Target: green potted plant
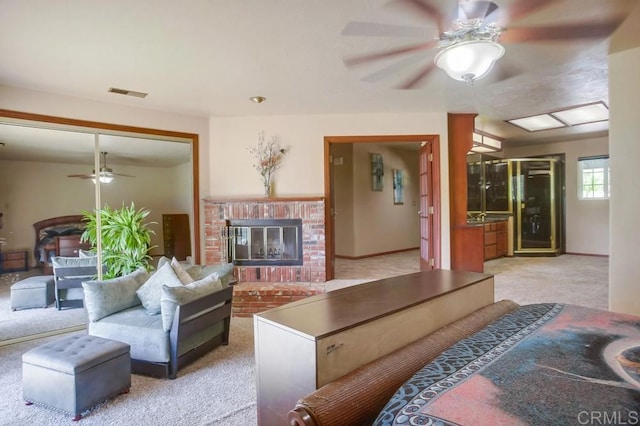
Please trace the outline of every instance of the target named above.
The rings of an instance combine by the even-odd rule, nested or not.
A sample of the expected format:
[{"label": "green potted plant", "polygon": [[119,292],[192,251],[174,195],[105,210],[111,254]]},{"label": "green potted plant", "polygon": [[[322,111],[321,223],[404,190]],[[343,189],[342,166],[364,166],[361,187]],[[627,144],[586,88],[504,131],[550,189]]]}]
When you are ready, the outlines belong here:
[{"label": "green potted plant", "polygon": [[148,252],[156,246],[151,246],[151,236],[156,233],[148,227],[156,222],[145,223],[146,217],[150,214],[149,210],[142,209],[136,210],[134,202],[127,208],[123,203],[122,208],[115,210],[106,205],[102,209],[95,211],[82,211],[83,220],[87,222],[86,228],[81,237],[82,241],[89,241],[95,251],[97,244],[97,214],[100,214],[102,245],[102,261],[106,268],[105,278],[113,278],[127,274],[141,267],[148,270],[152,259]]}]

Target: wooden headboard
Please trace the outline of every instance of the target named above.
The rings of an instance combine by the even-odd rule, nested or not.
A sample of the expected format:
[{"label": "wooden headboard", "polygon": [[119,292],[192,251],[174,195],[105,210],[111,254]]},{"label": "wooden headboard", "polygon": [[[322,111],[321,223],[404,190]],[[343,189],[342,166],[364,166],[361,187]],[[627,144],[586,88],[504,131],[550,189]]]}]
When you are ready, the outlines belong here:
[{"label": "wooden headboard", "polygon": [[[64,230],[74,229],[73,233],[77,234],[80,230],[84,230],[86,226],[86,222],[83,219],[84,215],[66,215],[68,216],[63,216],[46,219],[33,224],[35,231],[34,255],[37,265],[41,264],[41,250],[43,249],[51,243],[53,245],[48,248],[53,249],[55,242],[51,234],[55,234],[56,229]],[[65,235],[63,230],[59,235]]]}]

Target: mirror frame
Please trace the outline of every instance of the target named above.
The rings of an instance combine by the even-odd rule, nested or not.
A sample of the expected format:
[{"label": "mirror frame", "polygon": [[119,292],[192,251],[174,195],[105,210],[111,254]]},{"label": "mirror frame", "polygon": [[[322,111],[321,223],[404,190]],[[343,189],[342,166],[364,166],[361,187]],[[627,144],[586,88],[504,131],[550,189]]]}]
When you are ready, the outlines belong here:
[{"label": "mirror frame", "polygon": [[192,180],[193,194],[193,240],[195,253],[194,258],[194,263],[199,264],[201,256],[200,225],[199,170],[199,138],[198,134],[132,126],[68,118],[10,110],[0,109],[0,117],[24,120],[62,125],[90,128],[98,130],[132,133],[165,137],[187,139],[191,141]]}]

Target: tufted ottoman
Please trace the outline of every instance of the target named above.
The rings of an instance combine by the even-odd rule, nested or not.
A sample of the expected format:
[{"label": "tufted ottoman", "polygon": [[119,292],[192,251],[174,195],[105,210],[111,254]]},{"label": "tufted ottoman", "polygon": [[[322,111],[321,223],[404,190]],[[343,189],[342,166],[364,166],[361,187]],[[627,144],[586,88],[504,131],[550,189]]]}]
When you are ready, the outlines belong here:
[{"label": "tufted ottoman", "polygon": [[81,413],[118,394],[128,392],[131,382],[129,345],[121,342],[88,335],[74,335],[41,346],[24,353],[22,357],[23,385],[23,397],[29,406],[34,403],[63,411],[74,415],[74,420],[81,419]]},{"label": "tufted ottoman", "polygon": [[50,274],[45,276],[35,276],[29,277],[15,283],[11,287],[11,307],[12,311],[19,309],[46,307],[55,301],[54,291],[55,289],[54,277]]}]

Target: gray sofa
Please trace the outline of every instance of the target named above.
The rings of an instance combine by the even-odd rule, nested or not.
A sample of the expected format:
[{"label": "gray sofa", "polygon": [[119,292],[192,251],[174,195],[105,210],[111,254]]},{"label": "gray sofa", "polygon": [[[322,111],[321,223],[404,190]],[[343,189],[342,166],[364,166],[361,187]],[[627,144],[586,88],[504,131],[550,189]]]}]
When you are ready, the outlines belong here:
[{"label": "gray sofa", "polygon": [[86,280],[95,278],[97,274],[97,257],[93,256],[89,257],[69,257],[55,256],[51,258],[54,275],[55,288],[54,292],[55,296],[55,302],[57,310],[65,308],[79,308],[83,307],[83,299],[82,282]]},{"label": "gray sofa", "polygon": [[180,265],[177,261],[160,260],[156,273],[150,274],[142,269],[122,277],[103,281],[83,281],[84,295],[88,321],[88,334],[130,344],[132,372],[159,377],[175,378],[179,369],[198,357],[220,345],[228,344],[233,289],[228,284],[232,277],[233,265],[193,266]]}]

